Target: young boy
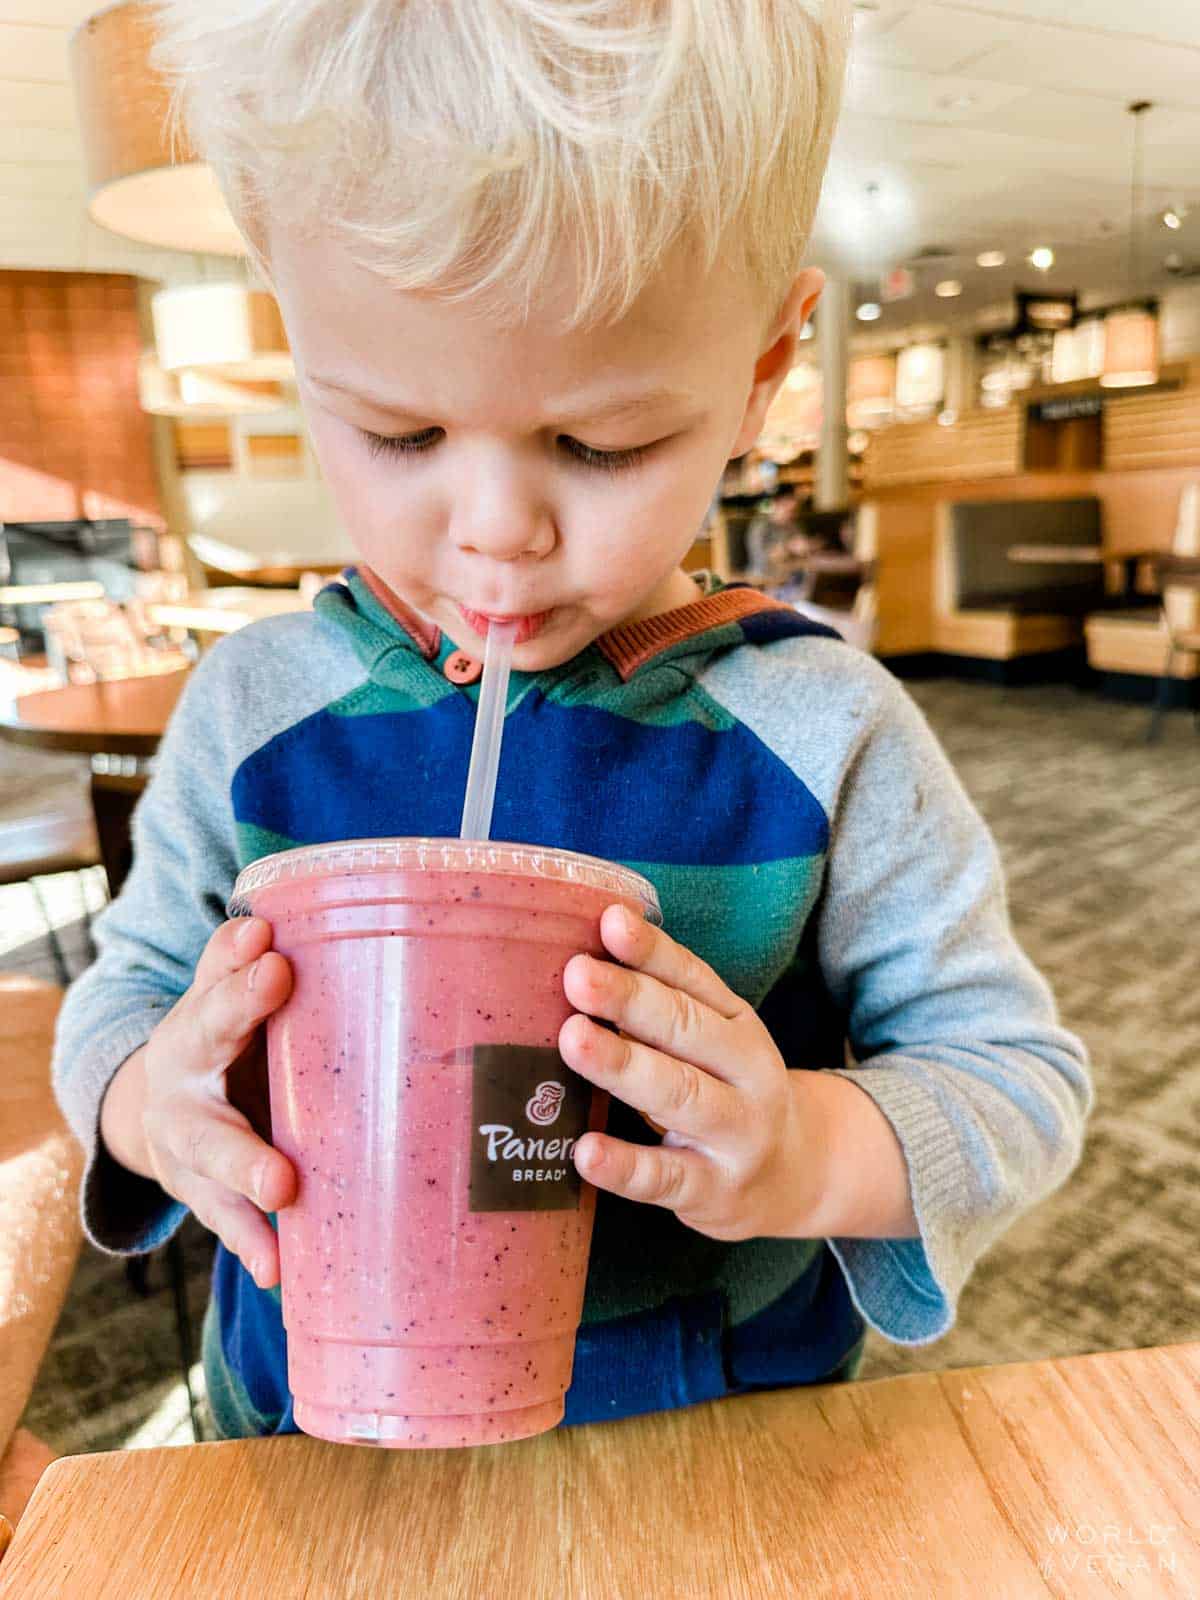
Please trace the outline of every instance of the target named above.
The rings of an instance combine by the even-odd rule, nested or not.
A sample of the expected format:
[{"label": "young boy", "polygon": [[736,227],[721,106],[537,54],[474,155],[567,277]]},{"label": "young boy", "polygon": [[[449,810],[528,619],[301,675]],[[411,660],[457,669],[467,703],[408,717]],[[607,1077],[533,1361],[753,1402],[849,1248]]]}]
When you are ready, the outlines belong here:
[{"label": "young boy", "polygon": [[973,1263],[1019,1215],[1064,1182],[1077,1161],[1092,1094],[1085,1053],[1011,935],[996,848],[919,711],[883,667],[782,604],[680,568],[727,460],[753,445],[823,281],[802,263],[840,93],[847,25],[841,0],[712,0],[548,6],[540,0],[334,4],[332,0],[166,0],[160,11],[168,64],[181,75],[193,136],[211,161],[282,306],[315,448],[361,560],[302,614],[247,627],[211,651],[193,673],[136,816],[133,874],[97,928],[99,959],[68,995],[55,1051],[57,1089],[88,1154],[83,1221],[101,1249],[134,1252],[162,1244],[189,1208],[220,1238],[204,1341],[210,1401],[224,1436],[292,1429],[272,1214],[293,1199],[294,1173],[245,1115],[262,1021],[288,998],[290,973],[263,920],[224,920],[236,871],[267,852],[326,839],[457,833],[487,619],[520,618],[493,837],[570,848],[634,865],[658,886],[665,929],[605,913],[606,962],[579,955],[567,967],[563,1059],[614,1095],[608,1131],[579,1141],[576,1164],[600,1195],[567,1423],[618,1417],[740,1392],[856,1376],[868,1324],[893,1343],[922,1345],[946,1334]]}]

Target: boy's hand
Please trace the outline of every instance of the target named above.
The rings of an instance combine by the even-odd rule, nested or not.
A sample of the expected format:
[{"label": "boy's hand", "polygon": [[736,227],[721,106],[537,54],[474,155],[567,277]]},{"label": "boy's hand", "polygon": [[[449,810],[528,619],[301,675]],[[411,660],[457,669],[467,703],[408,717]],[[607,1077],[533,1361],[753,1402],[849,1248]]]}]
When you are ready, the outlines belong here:
[{"label": "boy's hand", "polygon": [[[809,1114],[768,1031],[750,1005],[733,993],[710,967],[666,935],[619,905],[607,908],[600,924],[603,943],[622,965],[579,954],[568,963],[563,987],[577,1011],[561,1028],[558,1048],[569,1067],[636,1109],[665,1130],[662,1146],[640,1146],[592,1131],[577,1143],[574,1160],[587,1181],[630,1199],[665,1206],[696,1232],[724,1241],[795,1233],[796,1220],[814,1213],[823,1187],[823,1142],[815,1101]],[[597,1025],[591,1017],[605,1018],[621,1030],[619,1035]]]},{"label": "boy's hand", "polygon": [[214,932],[198,962],[192,986],[116,1075],[102,1104],[101,1133],[112,1154],[133,1170],[156,1178],[165,1191],[186,1205],[241,1260],[261,1288],[279,1282],[278,1240],[264,1213],[279,1210],[294,1200],[296,1180],[291,1162],[256,1134],[247,1118],[231,1101],[227,1079],[254,1047],[261,1023],[289,997],[293,981],[286,958],[270,950],[272,930],[263,918],[228,921]]}]

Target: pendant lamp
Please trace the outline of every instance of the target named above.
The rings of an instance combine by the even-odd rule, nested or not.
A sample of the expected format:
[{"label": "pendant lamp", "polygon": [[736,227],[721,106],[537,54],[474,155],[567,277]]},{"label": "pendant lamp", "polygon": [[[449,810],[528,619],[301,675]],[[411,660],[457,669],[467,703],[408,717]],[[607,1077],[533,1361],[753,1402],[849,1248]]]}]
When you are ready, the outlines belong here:
[{"label": "pendant lamp", "polygon": [[[1135,305],[1110,313],[1105,320],[1105,350],[1100,384],[1108,389],[1151,385],[1158,380],[1159,334],[1157,317],[1148,307]],[[1134,144],[1131,185],[1130,266],[1131,293],[1136,297],[1140,287],[1140,241],[1143,176],[1143,128],[1145,115],[1152,107],[1152,102],[1143,100],[1131,103],[1127,110],[1134,119]]]},{"label": "pendant lamp", "polygon": [[149,54],[155,38],[152,7],[141,0],[126,0],[88,17],[70,37],[69,52],[87,174],[89,216],[110,231],[148,245],[196,253],[243,256],[247,251],[210,169],[182,139],[173,153],[168,136],[169,85],[150,65]]},{"label": "pendant lamp", "polygon": [[296,373],[277,303],[270,294],[244,283],[214,281],[172,286],[155,293],[151,303],[157,357],[166,373],[198,368],[208,374],[229,380],[290,381]]}]

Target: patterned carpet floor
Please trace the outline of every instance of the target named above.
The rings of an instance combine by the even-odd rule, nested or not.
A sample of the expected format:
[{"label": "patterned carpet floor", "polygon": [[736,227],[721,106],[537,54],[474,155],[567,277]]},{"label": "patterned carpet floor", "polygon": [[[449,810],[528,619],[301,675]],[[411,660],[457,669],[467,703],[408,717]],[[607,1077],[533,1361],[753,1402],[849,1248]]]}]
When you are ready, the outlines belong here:
[{"label": "patterned carpet floor", "polygon": [[[1068,686],[1009,689],[938,679],[910,685],[1000,844],[1017,936],[1055,989],[1064,1023],[1084,1037],[1092,1054],[1097,1100],[1082,1161],[1067,1185],[1025,1217],[983,1258],[961,1296],[956,1327],[936,1345],[908,1349],[871,1335],[861,1378],[1176,1342],[1200,1337],[1200,1284],[1189,1270],[1200,1218],[1200,998],[1195,956],[1200,918],[1200,741],[1188,715],[1174,713],[1158,746],[1145,745],[1146,709],[1103,701]],[[27,1423],[64,1452],[189,1439],[171,1297],[158,1261],[145,1299],[132,1293],[120,1265],[86,1250],[27,1415]],[[185,1229],[192,1312],[197,1321],[206,1296],[210,1243],[198,1226]],[[46,972],[46,948],[31,926],[29,941],[2,956],[5,965]],[[22,890],[0,890],[0,927],[11,926]],[[11,797],[0,768],[0,816]]]}]

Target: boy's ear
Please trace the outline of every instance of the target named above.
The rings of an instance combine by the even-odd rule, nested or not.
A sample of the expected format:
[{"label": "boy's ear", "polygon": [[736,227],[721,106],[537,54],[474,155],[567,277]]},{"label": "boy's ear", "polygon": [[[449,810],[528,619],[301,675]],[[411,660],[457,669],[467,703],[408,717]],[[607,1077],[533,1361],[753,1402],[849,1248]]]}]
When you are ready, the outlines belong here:
[{"label": "boy's ear", "polygon": [[820,269],[807,268],[794,280],[782,307],[768,331],[767,345],[756,361],[753,381],[740,427],[730,455],[731,460],[747,452],[761,433],[767,411],[793,363],[801,329],[810,318],[818,301],[825,282],[825,275]]}]

